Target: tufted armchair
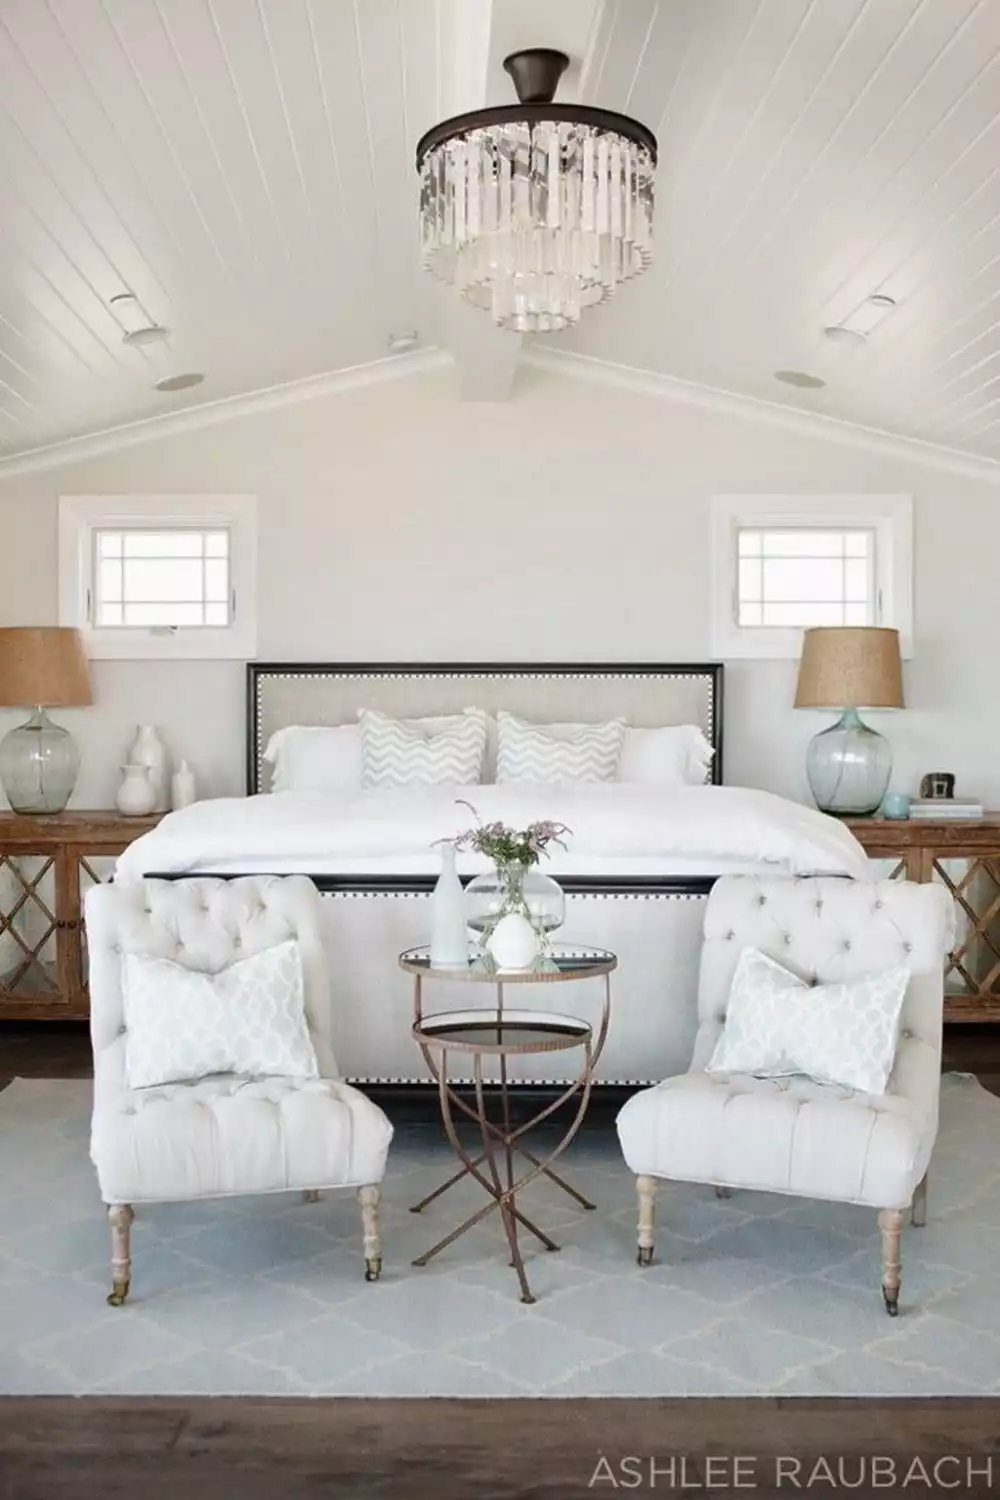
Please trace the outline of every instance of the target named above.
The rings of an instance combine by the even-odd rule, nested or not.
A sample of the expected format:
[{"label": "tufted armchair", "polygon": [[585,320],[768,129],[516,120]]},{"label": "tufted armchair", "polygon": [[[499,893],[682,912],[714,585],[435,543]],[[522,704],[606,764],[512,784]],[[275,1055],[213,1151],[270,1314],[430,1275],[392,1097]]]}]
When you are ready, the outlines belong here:
[{"label": "tufted armchair", "polygon": [[[133,1204],[300,1190],[313,1200],[321,1188],[357,1187],[362,1210],[366,1280],[377,1280],[381,1267],[377,1203],[393,1129],[382,1111],[357,1090],[339,1081],[331,1044],[331,995],[319,925],[319,897],[308,878],[296,877],[199,878],[96,886],[87,893],[85,915],[89,961],[94,1083],[91,1153],[112,1227],[113,1306],[127,1298],[131,1276],[130,1239]],[[190,969],[210,973],[294,937],[302,955],[306,1017],[321,1076],[313,1078],[210,1076],[197,1081],[132,1090],[127,1086],[121,958],[127,952],[171,960]]]},{"label": "tufted armchair", "polygon": [[[720,1196],[737,1187],[867,1205],[878,1209],[883,1246],[883,1293],[888,1313],[897,1314],[903,1212],[912,1205],[913,1224],[924,1223],[926,1174],[937,1131],[940,1080],[944,957],[953,940],[953,903],[942,887],[895,881],[865,883],[833,878],[778,879],[736,876],[718,879],[707,902],[699,984],[699,1026],[690,1070],[631,1097],[618,1116],[619,1138],[627,1164],[636,1175],[639,1200],[638,1260],[643,1266],[652,1260],[655,1192],[658,1178],[715,1184]],[[739,954],[745,946],[758,949],[809,982],[838,982],[903,964],[911,969],[894,1068],[885,1096],[864,1095],[800,1077],[769,1079],[737,1074],[711,1076],[704,1071],[724,1025],[729,992]]]}]

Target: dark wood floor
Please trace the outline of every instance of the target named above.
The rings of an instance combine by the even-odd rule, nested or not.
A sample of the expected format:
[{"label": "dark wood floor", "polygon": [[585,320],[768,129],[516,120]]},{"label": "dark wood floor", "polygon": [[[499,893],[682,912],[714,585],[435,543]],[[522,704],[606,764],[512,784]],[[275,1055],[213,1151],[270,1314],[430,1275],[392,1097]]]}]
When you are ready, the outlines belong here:
[{"label": "dark wood floor", "polygon": [[80,1500],[101,1497],[267,1500],[309,1500],[322,1495],[371,1500],[562,1500],[631,1490],[641,1493],[786,1496],[795,1492],[986,1496],[1000,1488],[998,1403],[957,1401],[621,1400],[452,1401],[68,1400],[38,1398],[0,1402],[0,1494],[7,1500]]},{"label": "dark wood floor", "polygon": [[[1000,1401],[825,1401],[779,1398],[752,1400],[412,1400],[110,1399],[0,1398],[0,1500],[110,1500],[114,1497],[197,1500],[311,1500],[322,1495],[367,1500],[560,1500],[632,1490],[639,1493],[783,1496],[809,1489],[824,1493],[986,1496],[1000,1492]],[[0,1088],[16,1076],[85,1077],[92,1071],[88,1035],[80,1024],[8,1025],[0,1025]],[[1000,1028],[952,1028],[946,1034],[944,1066],[976,1074],[987,1087],[1000,1095]]]}]

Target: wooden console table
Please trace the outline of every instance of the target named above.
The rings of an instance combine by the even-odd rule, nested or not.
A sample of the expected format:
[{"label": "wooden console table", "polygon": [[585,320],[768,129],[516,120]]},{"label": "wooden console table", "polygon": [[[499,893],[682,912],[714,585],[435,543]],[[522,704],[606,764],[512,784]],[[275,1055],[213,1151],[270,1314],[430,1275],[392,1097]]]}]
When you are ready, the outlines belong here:
[{"label": "wooden console table", "polygon": [[950,1022],[1000,1022],[1000,813],[989,813],[980,820],[891,820],[879,818],[846,819],[846,824],[862,844],[870,858],[894,862],[888,877],[922,882],[939,881],[952,893],[958,908],[957,939],[945,971],[945,1019]]},{"label": "wooden console table", "polygon": [[115,811],[71,812],[38,817],[0,811],[0,1019],[86,1019],[89,1013],[85,940],[82,918],[83,897],[88,886],[109,877],[112,860],[135,839],[157,825],[161,815],[125,817]]}]

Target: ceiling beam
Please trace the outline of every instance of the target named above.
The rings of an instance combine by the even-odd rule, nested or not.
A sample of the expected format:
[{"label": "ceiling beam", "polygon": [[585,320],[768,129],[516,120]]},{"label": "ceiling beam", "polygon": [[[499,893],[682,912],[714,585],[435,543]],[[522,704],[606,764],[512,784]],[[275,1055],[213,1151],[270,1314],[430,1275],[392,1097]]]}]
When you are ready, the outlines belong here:
[{"label": "ceiling beam", "polygon": [[451,288],[441,288],[440,299],[447,304],[443,310],[444,325],[447,329],[446,346],[454,361],[457,390],[463,401],[503,401],[511,396],[522,344],[522,335],[497,327],[487,312],[471,306]]}]

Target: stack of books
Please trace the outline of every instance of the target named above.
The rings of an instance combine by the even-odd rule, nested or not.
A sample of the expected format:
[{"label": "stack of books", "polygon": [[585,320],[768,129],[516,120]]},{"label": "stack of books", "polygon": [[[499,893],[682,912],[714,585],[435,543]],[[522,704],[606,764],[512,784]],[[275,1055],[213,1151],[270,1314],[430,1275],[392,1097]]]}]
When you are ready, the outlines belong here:
[{"label": "stack of books", "polygon": [[913,798],[910,804],[910,817],[915,820],[933,820],[937,821],[979,819],[984,816],[984,805],[975,799],[957,798]]}]

